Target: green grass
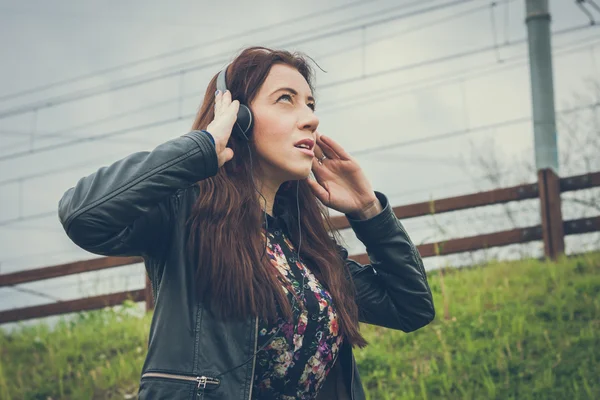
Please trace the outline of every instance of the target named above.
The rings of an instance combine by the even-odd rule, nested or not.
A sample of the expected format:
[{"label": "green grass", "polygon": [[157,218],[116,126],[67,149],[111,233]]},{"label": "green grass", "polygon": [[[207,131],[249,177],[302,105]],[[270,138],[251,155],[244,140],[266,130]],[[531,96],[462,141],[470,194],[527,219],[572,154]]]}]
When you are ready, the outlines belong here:
[{"label": "green grass", "polygon": [[430,280],[437,311],[436,319],[428,326],[410,335],[373,326],[364,331],[372,344],[355,355],[369,399],[600,399],[600,254],[589,254],[578,258],[562,260],[557,264],[532,261],[505,263],[432,275]]},{"label": "green grass", "polygon": [[110,309],[79,314],[73,321],[59,323],[53,330],[42,324],[23,328],[11,334],[0,335],[0,399],[37,399],[41,400],[72,399],[124,399],[126,395],[136,395],[141,368],[145,358],[147,336],[150,324],[151,313],[142,318],[133,316],[131,311],[136,307],[131,301],[118,310]]},{"label": "green grass", "polygon": [[[368,325],[362,325],[362,331],[371,343],[366,349],[354,351],[368,399],[600,399],[600,252],[553,263],[527,260],[458,270],[446,270],[429,274],[437,311],[436,319],[426,327],[410,334]],[[52,331],[43,325],[22,328],[10,334],[0,334],[0,399],[120,399],[136,395],[150,321],[150,315],[139,318],[130,316],[133,305],[129,304],[122,310],[107,310],[83,314],[73,321],[60,323]]]}]

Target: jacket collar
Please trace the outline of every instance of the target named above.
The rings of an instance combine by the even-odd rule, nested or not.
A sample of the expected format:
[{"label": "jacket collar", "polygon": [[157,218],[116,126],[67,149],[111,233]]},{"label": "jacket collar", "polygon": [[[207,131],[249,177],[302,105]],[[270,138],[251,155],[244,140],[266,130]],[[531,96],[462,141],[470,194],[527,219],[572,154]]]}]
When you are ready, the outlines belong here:
[{"label": "jacket collar", "polygon": [[[266,216],[268,223],[269,231],[277,229],[283,229],[287,234],[289,231],[291,226],[293,226],[293,221],[295,220],[296,216],[291,213],[288,206],[290,202],[286,197],[282,196],[277,196],[273,209],[273,216],[266,214]],[[265,228],[266,225],[264,219],[261,227]]]}]

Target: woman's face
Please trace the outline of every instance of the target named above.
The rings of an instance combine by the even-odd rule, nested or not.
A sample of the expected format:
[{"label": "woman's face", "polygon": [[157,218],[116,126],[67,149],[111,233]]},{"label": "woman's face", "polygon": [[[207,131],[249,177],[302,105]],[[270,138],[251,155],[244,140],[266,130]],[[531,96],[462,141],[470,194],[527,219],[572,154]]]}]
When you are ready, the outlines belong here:
[{"label": "woman's face", "polygon": [[308,84],[304,77],[293,67],[282,64],[277,64],[272,66],[267,77],[250,105],[254,118],[253,135],[261,169],[263,183],[277,187],[285,181],[304,179],[310,175],[314,152],[301,150],[294,145],[305,138],[313,141],[311,146],[313,151],[319,119],[314,113],[315,102]]}]

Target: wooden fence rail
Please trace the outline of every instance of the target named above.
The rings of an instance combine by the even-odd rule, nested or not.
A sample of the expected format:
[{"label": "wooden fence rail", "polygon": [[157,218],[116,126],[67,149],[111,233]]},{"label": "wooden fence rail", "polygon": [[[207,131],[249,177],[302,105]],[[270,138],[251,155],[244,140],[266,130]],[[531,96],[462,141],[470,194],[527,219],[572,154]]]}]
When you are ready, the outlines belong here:
[{"label": "wooden fence rail", "polygon": [[[393,211],[398,218],[403,219],[500,204],[516,201],[539,198],[539,183],[532,183],[418,203],[393,207]],[[556,229],[542,216],[543,223],[539,225],[474,236],[451,239],[441,242],[423,244],[418,246],[419,251],[423,258],[441,255],[446,255],[541,240],[548,234],[544,229]],[[152,308],[152,298],[147,280],[146,288],[142,289],[24,308],[0,311],[0,323],[4,323],[81,311],[91,310],[121,304],[126,298],[135,301],[145,301],[148,309]],[[96,271],[144,262],[140,257],[101,257],[92,259],[0,275],[0,288],[10,286],[86,272]],[[560,193],[591,188],[600,187],[600,172],[592,173],[556,179]],[[600,231],[600,216],[559,222],[561,235],[571,235]],[[346,229],[350,227],[348,220],[343,216],[331,218],[334,229]],[[365,253],[349,257],[363,264],[371,263]],[[560,198],[551,200],[560,207]]]}]

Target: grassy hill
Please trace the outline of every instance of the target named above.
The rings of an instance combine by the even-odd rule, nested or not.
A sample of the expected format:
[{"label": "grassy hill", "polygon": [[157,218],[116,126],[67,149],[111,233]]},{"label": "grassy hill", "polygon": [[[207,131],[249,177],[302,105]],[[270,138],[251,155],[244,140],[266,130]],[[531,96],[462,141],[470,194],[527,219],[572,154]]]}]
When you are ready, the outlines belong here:
[{"label": "grassy hill", "polygon": [[[429,326],[410,334],[363,324],[362,330],[371,344],[365,349],[356,351],[357,362],[369,399],[600,399],[600,252],[552,263],[530,260],[439,272],[429,274],[437,310],[437,317]],[[74,320],[61,323],[52,330],[43,325],[22,328],[11,334],[0,334],[0,399],[112,399],[135,398],[141,368],[145,355],[145,344],[150,321],[149,314],[141,318],[131,316],[132,304],[126,304],[122,310],[106,310],[83,314]]]}]

